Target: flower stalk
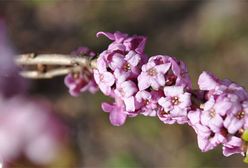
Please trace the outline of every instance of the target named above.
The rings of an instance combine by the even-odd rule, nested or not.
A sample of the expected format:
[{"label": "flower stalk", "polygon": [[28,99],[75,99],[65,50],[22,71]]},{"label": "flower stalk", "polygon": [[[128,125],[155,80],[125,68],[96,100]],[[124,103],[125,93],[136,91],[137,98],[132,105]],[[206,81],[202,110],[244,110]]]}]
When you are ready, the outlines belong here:
[{"label": "flower stalk", "polygon": [[73,57],[72,55],[54,54],[39,54],[37,55],[33,53],[29,53],[31,54],[26,54],[18,55],[15,60],[16,64],[23,68],[23,69],[20,73],[20,75],[26,78],[39,79],[47,79],[72,73],[80,72],[82,68],[88,67],[86,68],[91,69],[93,69],[95,65],[95,60],[90,59],[87,57]]}]

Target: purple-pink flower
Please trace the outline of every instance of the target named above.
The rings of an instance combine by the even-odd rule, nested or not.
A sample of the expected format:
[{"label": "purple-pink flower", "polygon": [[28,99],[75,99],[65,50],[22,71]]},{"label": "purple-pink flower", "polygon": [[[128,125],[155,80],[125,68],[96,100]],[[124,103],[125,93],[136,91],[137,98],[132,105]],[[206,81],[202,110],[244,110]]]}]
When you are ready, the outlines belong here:
[{"label": "purple-pink flower", "polygon": [[129,37],[128,35],[117,31],[118,32],[113,33],[105,32],[99,32],[97,33],[97,37],[101,36],[102,35],[106,36],[108,38],[113,41],[110,45],[109,44],[108,50],[115,51],[113,50],[118,50],[121,48],[125,50],[126,51],[134,51],[139,54],[143,54],[145,45],[146,43],[146,37],[142,36],[138,36],[136,35]]},{"label": "purple-pink flower", "polygon": [[[94,79],[93,72],[89,67],[83,66],[80,72],[70,73],[64,78],[64,82],[65,84],[69,89],[69,93],[73,96],[78,96],[81,92],[90,91],[91,93],[95,93],[98,89],[98,87]],[[97,55],[96,54],[96,53],[92,51],[87,47],[79,47],[79,48],[71,53],[74,57],[86,57],[89,59]]]},{"label": "purple-pink flower", "polygon": [[76,73],[72,73],[67,75],[64,80],[65,85],[69,88],[69,93],[73,96],[78,96],[81,92],[90,91],[91,93],[95,93],[98,89],[98,87],[93,77],[93,73],[86,69],[82,72]]},{"label": "purple-pink flower", "polygon": [[209,127],[212,131],[216,133],[216,132],[220,132],[220,131],[223,126],[223,119],[219,110],[223,110],[221,109],[216,108],[217,105],[218,107],[218,103],[215,102],[214,98],[211,97],[204,105],[201,117],[201,123],[204,125]]},{"label": "purple-pink flower", "polygon": [[105,71],[106,72],[99,72],[99,70],[94,70],[94,78],[99,87],[104,94],[109,95],[112,93],[111,86],[115,83],[115,79],[113,75],[109,72]]},{"label": "purple-pink flower", "polygon": [[[114,70],[114,74],[118,82],[122,82],[128,79],[136,79],[140,72],[139,62],[140,64],[141,56],[133,51],[131,51],[126,55],[125,55],[124,59],[119,59],[118,61],[118,65]],[[117,63],[116,64],[117,66]]]},{"label": "purple-pink flower", "polygon": [[191,94],[189,93],[184,91],[184,87],[180,86],[167,86],[165,87],[164,88],[164,93],[165,97],[161,97],[158,101],[158,103],[161,107],[162,105],[162,110],[159,112],[158,112],[160,120],[161,120],[166,123],[171,124],[175,123],[176,122],[180,124],[186,123],[187,121],[187,112],[190,108],[191,104]]},{"label": "purple-pink flower", "polygon": [[164,86],[182,86],[188,88],[186,89],[191,89],[191,82],[185,65],[183,62],[179,61],[172,57],[162,55],[158,55],[150,58],[147,63],[142,66],[142,71],[140,75],[138,77],[138,85],[140,90],[144,90],[150,87],[155,90],[157,90]]},{"label": "purple-pink flower", "polygon": [[116,126],[120,126],[124,124],[126,120],[128,112],[125,111],[124,102],[120,99],[116,97],[115,101],[116,102],[112,104],[106,103],[102,103],[102,109],[106,112],[110,113],[109,115],[109,119],[112,125]]},{"label": "purple-pink flower", "polygon": [[133,96],[138,90],[136,85],[133,81],[129,80],[124,82],[123,82],[117,85],[117,87],[115,91],[116,96],[124,98],[127,98]]},{"label": "purple-pink flower", "polygon": [[248,120],[248,101],[245,101],[245,102],[238,104],[239,103],[231,105],[235,107],[232,107],[230,111],[230,112],[226,117],[224,121],[224,125],[227,129],[230,134],[234,134],[235,133],[242,128],[244,128],[246,122],[247,124]]},{"label": "purple-pink flower", "polygon": [[150,58],[148,61],[148,63],[143,65],[141,74],[138,77],[138,85],[140,90],[144,90],[150,87],[155,90],[158,90],[160,87],[165,85],[165,75],[166,73],[169,69],[171,65],[170,61],[169,63],[169,57],[167,56],[158,55],[160,56],[155,56]]},{"label": "purple-pink flower", "polygon": [[158,100],[163,96],[163,92],[154,90],[150,92],[143,90],[137,93],[135,97],[136,99],[136,104],[138,112],[139,113],[146,116],[157,116],[157,111],[159,111],[160,107],[159,108]]},{"label": "purple-pink flower", "polygon": [[222,131],[216,132],[216,133],[212,131],[209,127],[203,124],[202,125],[201,118],[203,112],[199,109],[196,110],[193,110],[188,113],[189,125],[191,125],[197,134],[197,139],[198,145],[201,150],[201,151],[205,152],[213,149],[218,145],[226,141],[225,136]]},{"label": "purple-pink flower", "polygon": [[244,143],[241,138],[235,137],[236,136],[232,136],[224,143],[223,144],[223,155],[227,157],[234,154],[239,154],[244,155],[243,147],[243,143]]}]

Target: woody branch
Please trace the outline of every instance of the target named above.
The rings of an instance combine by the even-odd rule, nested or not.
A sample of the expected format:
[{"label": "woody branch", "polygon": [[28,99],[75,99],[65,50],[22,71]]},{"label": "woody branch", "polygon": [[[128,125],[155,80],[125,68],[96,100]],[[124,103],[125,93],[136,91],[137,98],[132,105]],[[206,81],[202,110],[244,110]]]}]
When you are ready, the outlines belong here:
[{"label": "woody branch", "polygon": [[17,65],[23,68],[21,72],[20,71],[20,75],[26,78],[39,79],[45,79],[52,78],[58,76],[66,75],[70,73],[75,73],[79,72],[83,69],[82,68],[86,67],[89,69],[93,69],[95,66],[95,60],[89,59],[89,57],[85,56],[83,57],[79,57],[70,55],[56,54],[39,54],[37,55],[33,53],[28,53],[30,54],[26,54],[18,55],[15,60],[15,61]]}]

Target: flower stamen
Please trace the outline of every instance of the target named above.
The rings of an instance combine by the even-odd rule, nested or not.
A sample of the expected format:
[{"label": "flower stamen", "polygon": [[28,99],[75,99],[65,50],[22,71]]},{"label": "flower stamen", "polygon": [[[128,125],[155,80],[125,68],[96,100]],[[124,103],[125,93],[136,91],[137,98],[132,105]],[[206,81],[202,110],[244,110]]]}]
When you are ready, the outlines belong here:
[{"label": "flower stamen", "polygon": [[216,113],[214,109],[212,108],[209,113],[210,117],[213,118],[215,117]]},{"label": "flower stamen", "polygon": [[157,75],[157,72],[155,68],[151,68],[147,71],[148,75],[153,76]]},{"label": "flower stamen", "polygon": [[125,63],[123,66],[123,70],[127,72],[127,71],[131,70],[131,65],[129,63]]},{"label": "flower stamen", "polygon": [[243,118],[244,118],[245,114],[245,112],[244,111],[240,111],[242,112],[238,112],[236,115],[236,118],[240,120]]},{"label": "flower stamen", "polygon": [[178,97],[176,96],[174,97],[172,97],[171,103],[174,105],[178,105],[180,102]]}]

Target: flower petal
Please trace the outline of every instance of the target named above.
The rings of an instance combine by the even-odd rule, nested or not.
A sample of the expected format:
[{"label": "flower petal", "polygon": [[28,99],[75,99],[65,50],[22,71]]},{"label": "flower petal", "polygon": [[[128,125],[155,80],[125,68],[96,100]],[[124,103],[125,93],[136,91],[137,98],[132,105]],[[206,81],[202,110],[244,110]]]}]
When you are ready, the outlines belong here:
[{"label": "flower petal", "polygon": [[164,94],[167,96],[171,96],[172,97],[177,96],[183,93],[184,92],[184,88],[181,86],[167,86],[165,87],[164,88]]},{"label": "flower petal", "polygon": [[149,81],[149,77],[147,76],[145,72],[141,72],[141,74],[137,77],[138,81],[138,86],[139,90],[143,90],[147,89],[150,85]]},{"label": "flower petal", "polygon": [[124,124],[126,120],[127,116],[127,114],[125,114],[123,110],[119,108],[116,108],[110,113],[109,118],[109,119],[112,125],[116,126],[120,126]]},{"label": "flower petal", "polygon": [[204,71],[199,77],[198,82],[198,84],[201,90],[212,90],[216,88],[216,87],[220,85],[220,84],[217,80],[217,79],[214,75]]}]

